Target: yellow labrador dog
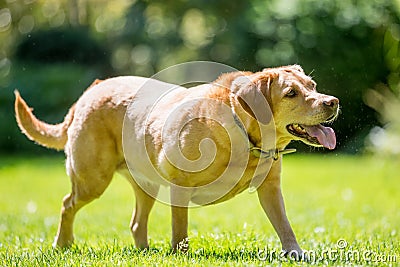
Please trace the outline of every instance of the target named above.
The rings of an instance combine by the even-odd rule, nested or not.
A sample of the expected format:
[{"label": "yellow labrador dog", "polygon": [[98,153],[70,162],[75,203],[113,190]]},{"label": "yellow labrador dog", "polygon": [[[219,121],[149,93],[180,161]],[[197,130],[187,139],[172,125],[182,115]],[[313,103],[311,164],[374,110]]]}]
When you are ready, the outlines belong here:
[{"label": "yellow labrador dog", "polygon": [[[339,109],[339,101],[335,97],[318,93],[315,82],[297,65],[265,69],[260,72],[235,72],[223,74],[214,83],[193,87],[188,89],[152,79],[137,77],[120,77],[94,82],[70,110],[61,124],[50,125],[37,119],[16,90],[15,110],[18,125],[28,138],[46,147],[66,151],[66,168],[72,184],[72,192],[64,198],[61,213],[61,218],[54,246],[65,247],[72,244],[74,218],[78,210],[96,198],[100,197],[109,184],[115,172],[123,173],[132,185],[135,193],[136,205],[130,225],[136,245],[139,249],[148,247],[147,228],[148,218],[161,184],[166,183],[172,185],[170,193],[172,214],[172,248],[187,250],[188,206],[190,201],[203,205],[217,203],[228,199],[248,188],[255,178],[263,178],[255,185],[261,205],[281,240],[283,250],[302,253],[286,215],[280,186],[282,154],[291,151],[284,148],[293,140],[300,140],[309,145],[334,149],[336,144],[335,133],[331,128],[321,125],[335,120]],[[152,106],[146,100],[153,92],[169,91],[168,95]],[[222,175],[226,179],[213,189],[201,190],[197,188],[214,182]],[[186,161],[174,161],[176,146]],[[212,150],[208,165],[199,159]],[[147,82],[147,90],[139,90]],[[162,179],[155,178],[152,174],[159,175]],[[243,168],[237,172],[240,163]],[[224,171],[231,167],[234,171]]]}]

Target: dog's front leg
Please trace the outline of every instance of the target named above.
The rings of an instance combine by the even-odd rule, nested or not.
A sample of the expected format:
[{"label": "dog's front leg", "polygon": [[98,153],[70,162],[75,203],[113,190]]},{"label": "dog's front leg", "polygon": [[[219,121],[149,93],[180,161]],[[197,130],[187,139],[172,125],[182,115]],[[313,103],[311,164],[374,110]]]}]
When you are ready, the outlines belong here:
[{"label": "dog's front leg", "polygon": [[184,189],[180,189],[172,185],[170,191],[171,195],[172,229],[172,240],[171,242],[173,251],[180,251],[185,252],[189,249],[188,231],[188,207],[191,195],[191,193]]},{"label": "dog's front leg", "polygon": [[298,258],[302,256],[302,251],[298,244],[294,233],[287,218],[280,184],[281,162],[281,158],[278,161],[274,162],[270,171],[267,177],[258,189],[258,195],[261,205],[272,224],[279,237],[282,244],[282,249],[290,254],[289,256]]}]

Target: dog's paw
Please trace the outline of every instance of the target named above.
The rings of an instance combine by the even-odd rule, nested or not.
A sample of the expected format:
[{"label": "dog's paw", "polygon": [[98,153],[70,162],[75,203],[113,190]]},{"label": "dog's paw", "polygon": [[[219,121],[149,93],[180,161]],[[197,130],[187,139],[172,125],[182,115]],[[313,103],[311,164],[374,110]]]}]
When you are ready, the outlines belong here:
[{"label": "dog's paw", "polygon": [[61,238],[58,236],[56,236],[55,239],[52,244],[53,249],[66,249],[70,248],[73,244],[74,240],[73,238],[67,239],[65,240]]},{"label": "dog's paw", "polygon": [[175,245],[173,245],[173,252],[177,252],[186,253],[189,249],[189,238],[186,238],[184,239],[177,244]]}]

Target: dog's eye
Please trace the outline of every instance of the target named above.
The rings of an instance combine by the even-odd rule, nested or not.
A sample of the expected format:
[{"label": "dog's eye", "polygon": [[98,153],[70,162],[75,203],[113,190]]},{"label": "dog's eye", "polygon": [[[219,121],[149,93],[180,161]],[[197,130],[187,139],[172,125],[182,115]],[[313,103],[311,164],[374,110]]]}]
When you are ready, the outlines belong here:
[{"label": "dog's eye", "polygon": [[297,93],[294,89],[290,89],[290,91],[289,89],[285,95],[285,97],[293,98],[294,97],[298,94]]}]

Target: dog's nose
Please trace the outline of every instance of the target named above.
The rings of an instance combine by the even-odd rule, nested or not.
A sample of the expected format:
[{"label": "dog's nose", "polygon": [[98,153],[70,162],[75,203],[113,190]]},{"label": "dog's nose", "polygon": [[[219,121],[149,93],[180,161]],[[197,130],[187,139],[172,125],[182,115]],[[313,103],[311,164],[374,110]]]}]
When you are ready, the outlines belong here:
[{"label": "dog's nose", "polygon": [[324,105],[331,108],[335,109],[337,108],[339,104],[339,100],[335,97],[327,97],[323,102]]}]

